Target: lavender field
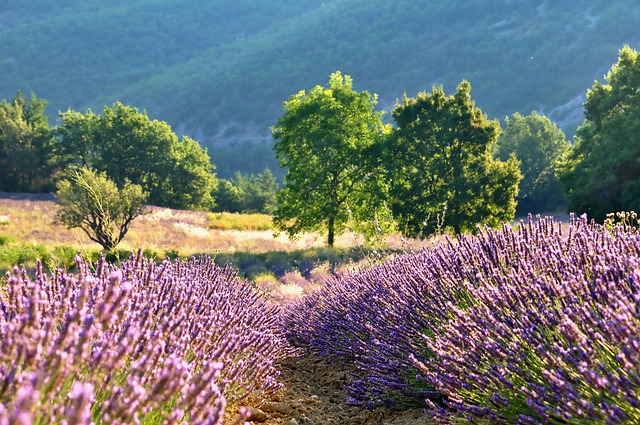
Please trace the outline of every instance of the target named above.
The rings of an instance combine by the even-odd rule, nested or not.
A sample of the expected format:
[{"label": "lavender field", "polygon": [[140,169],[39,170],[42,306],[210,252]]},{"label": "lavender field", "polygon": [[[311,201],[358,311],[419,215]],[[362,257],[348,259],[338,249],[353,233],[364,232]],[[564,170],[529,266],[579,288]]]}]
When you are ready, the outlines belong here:
[{"label": "lavender field", "polygon": [[244,422],[248,412],[241,406],[260,404],[280,388],[275,362],[291,352],[278,325],[278,308],[267,304],[249,283],[237,280],[233,269],[220,269],[207,257],[186,261],[165,262],[158,266],[139,255],[114,268],[101,261],[94,272],[79,258],[77,276],[58,273],[50,277],[38,270],[34,282],[16,268],[10,277],[0,307],[0,424],[56,423],[85,424],[175,423],[212,424]]},{"label": "lavender field", "polygon": [[281,307],[268,302],[254,286],[237,278],[232,268],[221,269],[206,257],[156,264],[138,255],[116,267],[100,261],[95,267],[78,259],[78,274],[45,274],[40,266],[34,279],[15,268],[0,293],[0,424],[37,423],[193,423],[230,424],[251,421],[250,412],[277,398],[284,379],[278,365],[294,356],[320,358],[346,369],[347,404],[365,409],[420,409],[424,423],[626,424],[640,422],[640,290],[640,237],[636,215],[627,214],[601,225],[579,218],[561,224],[550,218],[534,219],[498,230],[484,229],[476,236],[466,236],[415,252],[411,251],[374,266],[328,280],[319,290]]},{"label": "lavender field", "polygon": [[587,424],[638,423],[640,419],[640,304],[640,241],[636,215],[624,215],[617,225],[612,220],[605,226],[574,218],[568,227],[547,218],[520,224],[515,231],[506,225],[499,231],[487,229],[476,237],[468,236],[430,250],[406,254],[376,267],[336,280],[287,309],[284,320],[287,337],[297,346],[336,362],[354,365],[347,388],[350,403],[371,408],[378,406],[424,406],[426,415],[446,423],[510,423]]}]

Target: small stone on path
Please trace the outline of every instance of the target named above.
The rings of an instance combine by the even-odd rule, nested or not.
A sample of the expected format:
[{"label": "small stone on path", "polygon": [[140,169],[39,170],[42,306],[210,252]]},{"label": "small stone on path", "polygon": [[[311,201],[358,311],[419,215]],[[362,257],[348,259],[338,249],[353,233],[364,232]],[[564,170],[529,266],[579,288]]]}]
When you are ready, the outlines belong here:
[{"label": "small stone on path", "polygon": [[272,402],[270,403],[266,403],[262,406],[262,410],[265,412],[276,413],[280,413],[286,415],[290,415],[293,411],[292,407],[284,403],[280,403]]},{"label": "small stone on path", "polygon": [[269,419],[269,415],[263,411],[259,409],[252,409],[250,410],[251,416],[250,414],[249,420],[252,422],[259,422],[259,423],[267,421]]}]

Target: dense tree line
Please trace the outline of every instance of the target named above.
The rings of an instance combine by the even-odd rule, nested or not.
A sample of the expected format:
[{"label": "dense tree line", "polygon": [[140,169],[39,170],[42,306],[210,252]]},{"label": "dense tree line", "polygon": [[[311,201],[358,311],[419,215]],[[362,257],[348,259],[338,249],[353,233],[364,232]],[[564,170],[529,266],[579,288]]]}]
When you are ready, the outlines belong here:
[{"label": "dense tree line", "polygon": [[[492,152],[498,139],[500,124],[489,120],[470,98],[470,83],[463,81],[454,96],[446,96],[441,88],[434,88],[431,94],[421,93],[415,98],[404,98],[393,110],[395,129],[383,124],[381,112],[375,111],[376,95],[355,91],[350,77],[333,73],[327,87],[317,86],[309,92],[301,91],[284,103],[284,115],[273,128],[276,152],[282,166],[287,168],[283,188],[279,193],[274,223],[292,237],[304,231],[326,228],[328,245],[333,245],[336,232],[342,231],[354,216],[358,222],[380,220],[377,207],[389,207],[398,230],[408,236],[426,236],[438,230],[450,230],[456,233],[472,231],[477,224],[495,225],[512,218],[515,212],[515,197],[521,176],[515,155],[506,161],[493,158]],[[382,227],[378,222],[376,226],[382,232]]]},{"label": "dense tree line", "polygon": [[229,179],[219,179],[217,188],[214,192],[214,196],[216,203],[215,211],[261,213],[272,214],[276,207],[276,193],[279,187],[276,179],[271,170],[267,168],[262,173],[245,175],[237,171],[233,178]]},{"label": "dense tree line", "polygon": [[497,146],[497,157],[504,161],[512,154],[516,154],[523,176],[516,199],[517,203],[517,214],[524,215],[531,213],[539,213],[561,211],[567,206],[561,183],[558,178],[557,168],[556,164],[571,147],[563,132],[548,118],[533,111],[530,115],[526,116],[516,113],[505,119],[505,129]]},{"label": "dense tree line", "polygon": [[[44,113],[47,103],[34,94],[28,99],[21,93],[17,93],[13,100],[0,102],[0,191],[19,192],[50,192],[73,169],[86,169],[102,175],[120,189],[130,184],[139,186],[146,195],[146,202],[153,205],[180,209],[207,210],[226,208],[233,211],[272,212],[275,205],[275,194],[278,188],[277,181],[269,169],[260,174],[247,176],[237,173],[235,180],[223,181],[221,189],[207,150],[194,140],[186,136],[179,138],[167,123],[151,119],[144,113],[118,102],[104,108],[102,116],[88,110],[84,113],[69,110],[60,114],[58,127],[50,128]],[[237,199],[229,201],[224,195],[234,192]],[[224,204],[215,207],[218,196]]]},{"label": "dense tree line", "polygon": [[47,102],[33,95],[28,99],[19,91],[12,101],[2,100],[0,104],[0,191],[35,191],[51,188],[51,167],[47,160],[47,153],[50,148],[52,137],[51,130],[44,112]]},{"label": "dense tree line", "polygon": [[366,92],[355,92],[351,77],[333,73],[326,87],[317,86],[308,92],[301,91],[284,102],[284,114],[273,128],[276,153],[281,165],[287,169],[274,218],[275,225],[292,236],[311,230],[326,229],[328,245],[332,245],[336,234],[345,229],[350,219],[378,221],[379,217],[371,215],[381,206],[390,208],[397,230],[408,236],[423,236],[442,230],[457,233],[473,231],[479,224],[494,226],[514,218],[517,202],[521,204],[519,213],[556,212],[567,206],[569,210],[602,221],[609,213],[640,210],[640,53],[626,45],[620,52],[619,60],[606,76],[607,84],[596,82],[588,92],[585,105],[586,118],[572,146],[554,123],[534,111],[526,117],[517,113],[506,119],[506,128],[502,136],[499,122],[487,118],[470,97],[470,83],[463,81],[453,95],[447,97],[441,87],[434,87],[431,93],[420,92],[414,99],[406,96],[391,111],[396,126],[391,130],[382,124],[381,113],[374,110],[377,97]]}]

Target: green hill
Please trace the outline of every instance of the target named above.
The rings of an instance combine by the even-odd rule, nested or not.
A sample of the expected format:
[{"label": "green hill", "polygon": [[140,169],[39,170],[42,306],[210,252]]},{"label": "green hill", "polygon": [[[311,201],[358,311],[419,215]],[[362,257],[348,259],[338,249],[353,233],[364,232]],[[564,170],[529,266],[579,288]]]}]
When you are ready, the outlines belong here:
[{"label": "green hill", "polygon": [[473,98],[490,117],[501,118],[516,111],[527,115],[533,108],[550,117],[570,134],[582,120],[582,102],[587,89],[610,68],[623,44],[640,47],[640,3],[633,0],[514,1],[510,0],[282,0],[263,1],[233,0],[56,0],[25,0],[0,6],[0,98],[11,98],[17,90],[34,93],[49,101],[48,113],[55,116],[59,110],[92,108],[96,112],[118,100],[147,111],[150,116],[169,122],[178,133],[188,134],[206,145],[269,138],[269,128],[282,113],[282,102],[297,91],[326,83],[331,72],[338,70],[353,77],[356,89],[379,93],[381,108],[390,109],[404,92],[411,96],[441,83],[449,94],[463,78],[471,81]]}]

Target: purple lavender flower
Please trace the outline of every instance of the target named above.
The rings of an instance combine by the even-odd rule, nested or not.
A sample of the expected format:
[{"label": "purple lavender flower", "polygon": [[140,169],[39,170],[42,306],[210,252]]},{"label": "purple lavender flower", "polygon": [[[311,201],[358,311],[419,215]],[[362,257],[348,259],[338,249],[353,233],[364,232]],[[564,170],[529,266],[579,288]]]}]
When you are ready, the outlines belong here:
[{"label": "purple lavender flower", "polygon": [[367,406],[425,404],[433,416],[444,415],[438,406],[444,405],[460,416],[502,423],[639,423],[640,363],[640,236],[632,227],[602,226],[575,219],[566,227],[546,217],[511,228],[505,225],[500,231],[485,229],[474,237],[463,237],[430,250],[406,254],[377,267],[328,282],[324,288],[287,309],[284,320],[290,341],[316,354],[354,365],[355,370],[348,388],[351,403]]},{"label": "purple lavender flower", "polygon": [[[24,270],[15,269],[8,277],[7,296],[0,300],[0,423],[5,420],[14,423],[19,419],[60,423],[64,417],[70,423],[104,423],[117,424],[136,423],[150,416],[169,423],[186,421],[193,424],[221,424],[226,411],[233,417],[245,402],[257,403],[280,388],[274,363],[291,352],[278,325],[278,308],[269,305],[247,282],[239,281],[231,268],[220,269],[207,257],[157,265],[138,254],[122,264],[120,270],[108,265],[102,259],[91,273],[88,264],[77,258],[78,275],[70,275],[57,271],[49,278],[38,264],[35,281],[31,281]],[[248,414],[240,412],[237,421],[244,421]]]}]

